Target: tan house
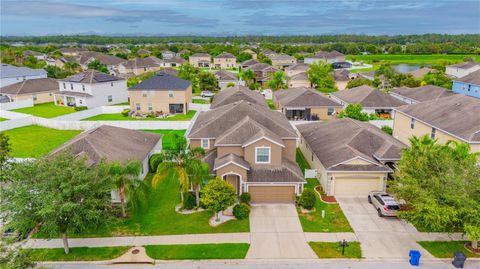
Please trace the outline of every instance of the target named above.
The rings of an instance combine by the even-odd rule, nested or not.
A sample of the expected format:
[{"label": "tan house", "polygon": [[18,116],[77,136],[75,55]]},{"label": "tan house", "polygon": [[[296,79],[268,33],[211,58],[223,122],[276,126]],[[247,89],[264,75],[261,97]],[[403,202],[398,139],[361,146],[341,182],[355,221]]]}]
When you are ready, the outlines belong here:
[{"label": "tan house", "polygon": [[209,111],[201,112],[187,136],[190,148],[201,147],[205,149],[206,154],[203,160],[208,163],[212,173],[232,184],[238,195],[248,191],[251,195],[252,203],[294,203],[296,198],[303,190],[303,186],[306,182],[302,173],[295,161],[296,153],[297,133],[281,113],[271,110],[264,105],[259,105],[242,100],[215,108]]},{"label": "tan house", "polygon": [[300,73],[304,73],[308,71],[309,67],[309,65],[302,63],[299,63],[295,64],[285,68],[285,73],[288,77],[292,77]]},{"label": "tan house", "polygon": [[118,68],[118,72],[123,75],[137,76],[147,72],[153,72],[161,70],[160,69],[163,61],[154,56],[150,56],[145,58],[138,58],[132,59],[120,64]]},{"label": "tan house", "polygon": [[171,75],[161,72],[158,73],[158,74],[134,86],[129,89],[129,97],[131,112],[142,114],[158,113],[165,114],[186,114],[189,109],[188,104],[192,102],[192,86],[190,81]]},{"label": "tan house", "polygon": [[371,124],[346,118],[323,122],[297,125],[300,136],[299,147],[311,167],[316,170],[318,179],[323,189],[327,195],[342,196],[365,196],[371,191],[385,191],[388,176],[395,164],[401,158],[401,152],[405,145]]},{"label": "tan house", "polygon": [[78,56],[79,54],[84,52],[88,52],[88,50],[84,48],[60,48],[59,51],[65,56]]},{"label": "tan house", "polygon": [[210,67],[211,63],[211,56],[207,53],[195,53],[189,57],[189,62],[192,66],[197,67]]},{"label": "tan house", "polygon": [[59,86],[58,82],[54,79],[50,78],[40,78],[38,79],[31,79],[5,86],[0,88],[0,94],[8,97],[11,102],[19,101],[23,100],[32,99],[34,104],[46,103],[54,101],[54,95],[59,92]]},{"label": "tan house", "polygon": [[247,48],[248,49],[243,50],[242,53],[246,53],[251,55],[252,57],[252,59],[256,60],[257,58],[257,54],[256,52],[252,50]]},{"label": "tan house", "polygon": [[220,90],[225,90],[230,85],[245,85],[244,81],[238,79],[237,74],[224,70],[219,70],[214,73],[214,74],[217,79]]},{"label": "tan house", "polygon": [[76,61],[79,63],[83,70],[87,70],[88,68],[88,64],[93,61],[96,60],[100,62],[105,65],[108,69],[110,74],[114,75],[118,73],[118,69],[120,65],[121,64],[127,61],[127,60],[114,56],[106,54],[99,52],[89,51],[87,52],[82,52],[77,56]]},{"label": "tan house", "polygon": [[213,100],[211,104],[210,108],[213,109],[233,103],[240,101],[247,101],[254,104],[266,106],[265,98],[259,93],[251,90],[244,86],[236,85],[236,86],[228,88],[218,93]]},{"label": "tan house", "polygon": [[331,64],[337,62],[344,62],[345,60],[345,55],[339,52],[334,50],[329,52],[325,51],[320,51],[315,54],[316,55],[305,57],[304,59],[304,63],[309,64],[311,64],[321,62],[325,62]]},{"label": "tan house", "polygon": [[309,79],[308,75],[306,72],[303,72],[299,73],[287,78],[288,87],[292,88],[301,87],[312,88],[312,84],[310,80]]},{"label": "tan house", "polygon": [[258,63],[245,68],[245,70],[251,70],[254,72],[255,76],[255,82],[259,83],[262,87],[269,80],[271,75],[280,70],[270,65],[263,63]]},{"label": "tan house", "polygon": [[288,120],[328,120],[336,117],[337,114],[342,110],[342,106],[338,103],[318,92],[312,89],[301,87],[299,88],[290,88],[286,90],[279,90],[273,93],[272,101],[277,109],[282,111],[284,113]]},{"label": "tan house", "polygon": [[349,81],[356,78],[358,76],[355,74],[351,74],[348,70],[344,69],[339,69],[341,70],[335,70],[334,74],[333,72],[333,77],[335,82],[335,86],[336,86],[338,90],[345,90]]},{"label": "tan house", "polygon": [[251,66],[259,63],[258,61],[254,59],[252,59],[244,61],[240,64],[243,69],[247,68]]},{"label": "tan house", "polygon": [[232,68],[236,68],[237,66],[236,62],[236,58],[233,54],[225,52],[224,52],[213,58],[213,67],[216,68],[223,69]]},{"label": "tan house", "polygon": [[413,136],[421,137],[426,134],[442,143],[446,143],[450,140],[469,144],[472,152],[480,152],[480,101],[478,98],[466,96],[461,94],[454,94],[454,95],[414,104],[399,107],[395,109],[396,113],[393,129],[393,136],[406,144],[409,144],[409,139]]},{"label": "tan house", "polygon": [[295,57],[285,54],[273,54],[269,56],[269,58],[272,62],[272,66],[278,68],[282,69],[283,68],[294,65],[297,62]]}]

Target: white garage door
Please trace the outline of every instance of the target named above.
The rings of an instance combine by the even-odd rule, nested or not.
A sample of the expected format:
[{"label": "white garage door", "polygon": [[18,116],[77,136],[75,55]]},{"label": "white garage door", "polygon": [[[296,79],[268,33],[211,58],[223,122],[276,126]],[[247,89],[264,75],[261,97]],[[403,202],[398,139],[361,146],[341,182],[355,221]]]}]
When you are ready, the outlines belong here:
[{"label": "white garage door", "polygon": [[335,178],[333,182],[334,186],[334,195],[339,196],[362,196],[366,195],[371,191],[381,191],[383,187],[383,183],[381,178],[364,178],[360,179],[352,178]]}]

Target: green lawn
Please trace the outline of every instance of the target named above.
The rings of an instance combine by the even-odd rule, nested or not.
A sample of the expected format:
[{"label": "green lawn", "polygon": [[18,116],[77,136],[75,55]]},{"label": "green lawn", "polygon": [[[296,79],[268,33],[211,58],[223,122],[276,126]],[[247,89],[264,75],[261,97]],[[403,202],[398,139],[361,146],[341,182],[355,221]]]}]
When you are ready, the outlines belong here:
[{"label": "green lawn", "polygon": [[[317,193],[317,201],[315,205],[315,211],[311,213],[302,213],[298,210],[299,214],[299,218],[304,232],[351,232],[353,231],[348,222],[339,205],[337,204],[327,204],[321,201]],[[307,183],[304,188],[313,188],[318,185],[318,180],[315,178],[311,179],[307,179]],[[321,214],[322,210],[325,210],[325,217],[323,220]]]},{"label": "green lawn", "polygon": [[387,61],[393,64],[444,64],[442,63],[452,64],[462,62],[464,58],[468,57],[472,57],[478,62],[480,62],[480,55],[457,55],[449,54],[451,55],[437,54],[426,55],[406,54],[393,55],[389,54],[380,54],[378,55],[348,55],[346,58],[350,60],[358,61],[362,61],[368,63],[378,63],[382,61]]},{"label": "green lawn", "polygon": [[192,103],[201,104],[210,104],[210,100],[200,99],[192,99]]},{"label": "green lawn", "polygon": [[[303,174],[305,171],[305,169],[310,169],[310,166],[306,160],[303,154],[299,148],[297,148],[296,151],[296,161],[298,165],[302,171]],[[313,185],[312,187],[314,187]]]},{"label": "green lawn", "polygon": [[186,131],[187,130],[170,130],[167,129],[163,130],[143,130],[147,132],[162,134],[163,135],[162,140],[162,147],[164,150],[167,149],[172,149],[173,139],[175,139],[175,134],[179,135],[180,136],[184,136]]},{"label": "green lawn", "polygon": [[63,248],[51,248],[31,249],[29,250],[30,256],[32,260],[39,261],[88,261],[109,260],[120,256],[127,251],[130,247],[123,246],[121,247],[95,247],[97,248],[80,247],[70,248],[70,254],[65,254]]},{"label": "green lawn", "polygon": [[342,255],[342,248],[338,246],[338,242],[309,242],[310,246],[319,258],[353,258],[358,259],[362,258],[361,248],[359,242],[349,242],[349,246],[345,248],[345,253],[346,254]]},{"label": "green lawn", "polygon": [[112,106],[125,106],[129,105],[129,102],[125,102],[121,103],[115,104]]},{"label": "green lawn", "polygon": [[464,246],[467,242],[465,241],[419,241],[418,243],[424,248],[431,254],[435,257],[440,258],[452,258],[455,251],[460,251],[464,253],[467,257],[471,257],[480,258],[480,254],[476,254],[471,252],[467,250]]},{"label": "green lawn", "polygon": [[12,110],[12,111],[22,113],[29,114],[35,116],[46,118],[52,118],[67,114],[74,113],[75,111],[73,107],[63,106],[57,106],[53,102],[49,103],[46,103],[34,105],[33,107],[29,107]]},{"label": "green lawn", "polygon": [[0,117],[0,123],[2,121],[6,121],[10,119],[8,119]]},{"label": "green lawn", "polygon": [[5,131],[3,132],[9,136],[12,150],[11,154],[13,157],[24,158],[33,158],[40,157],[49,153],[49,152],[80,133],[82,131],[76,130],[58,130],[34,125],[32,126],[21,127]]},{"label": "green lawn", "polygon": [[222,244],[204,244],[182,245],[157,245],[145,246],[147,254],[153,259],[166,260],[178,260],[187,259],[191,260],[208,259],[244,259],[249,248],[249,244],[243,243],[226,243]]},{"label": "green lawn", "polygon": [[274,104],[272,99],[266,99],[266,102],[269,108],[273,110],[276,110],[276,108]]},{"label": "green lawn", "polygon": [[136,120],[145,120],[150,121],[148,120],[163,121],[180,121],[191,120],[195,114],[196,112],[195,110],[191,110],[185,114],[177,114],[171,117],[165,118],[140,118],[126,117],[121,114],[122,113],[106,114],[102,114],[87,118],[81,120],[84,121],[115,121]]}]

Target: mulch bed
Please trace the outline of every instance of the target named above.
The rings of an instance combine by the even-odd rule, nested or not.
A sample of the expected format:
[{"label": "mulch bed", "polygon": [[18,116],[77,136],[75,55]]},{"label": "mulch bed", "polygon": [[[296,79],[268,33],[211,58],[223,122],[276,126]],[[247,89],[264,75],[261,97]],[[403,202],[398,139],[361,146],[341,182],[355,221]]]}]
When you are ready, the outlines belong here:
[{"label": "mulch bed", "polygon": [[465,248],[469,251],[476,254],[480,254],[480,248],[476,249],[473,249],[471,244],[470,242],[465,244]]},{"label": "mulch bed", "polygon": [[329,203],[335,203],[337,202],[334,196],[332,196],[322,195],[321,197],[322,201]]}]

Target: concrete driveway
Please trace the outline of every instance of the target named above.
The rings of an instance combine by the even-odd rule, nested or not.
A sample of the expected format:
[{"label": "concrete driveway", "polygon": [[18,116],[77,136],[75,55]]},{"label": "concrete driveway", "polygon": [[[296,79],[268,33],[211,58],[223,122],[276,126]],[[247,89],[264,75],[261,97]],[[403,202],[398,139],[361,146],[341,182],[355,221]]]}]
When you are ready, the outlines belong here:
[{"label": "concrete driveway", "polygon": [[295,206],[292,204],[261,204],[257,205],[253,205],[250,217],[250,240],[251,244],[246,259],[294,259],[315,258],[317,257],[306,241],[297,213]]},{"label": "concrete driveway", "polygon": [[372,205],[367,202],[367,197],[336,197],[337,200],[361,244],[362,249],[362,253],[365,258],[403,258],[408,259],[408,254],[410,249],[419,249],[425,259],[433,257],[416,242],[416,229],[411,225],[396,218],[392,218],[388,217],[380,218]]}]

